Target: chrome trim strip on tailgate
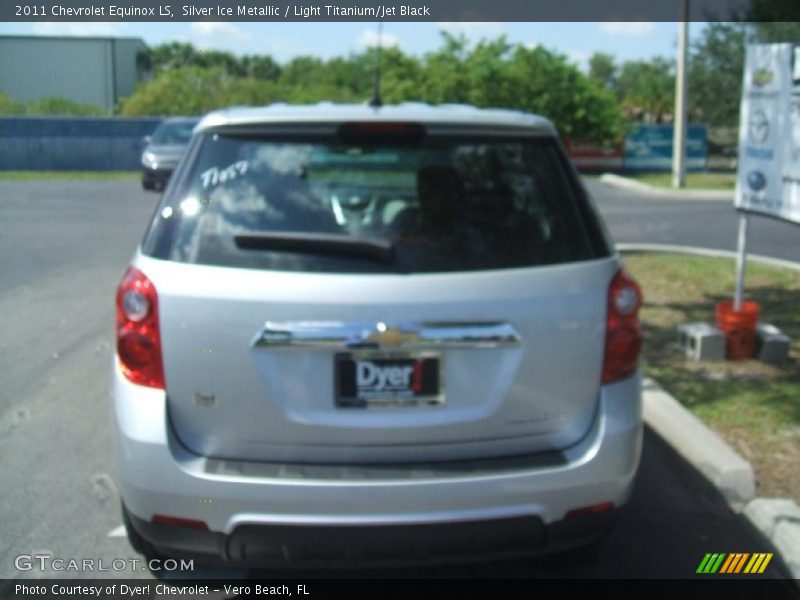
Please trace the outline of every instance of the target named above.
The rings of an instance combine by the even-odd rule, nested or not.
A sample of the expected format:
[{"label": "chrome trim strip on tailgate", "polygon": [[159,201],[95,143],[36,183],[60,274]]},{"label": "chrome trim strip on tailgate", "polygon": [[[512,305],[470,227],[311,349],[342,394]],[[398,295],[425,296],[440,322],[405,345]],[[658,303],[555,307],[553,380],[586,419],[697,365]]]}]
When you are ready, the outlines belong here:
[{"label": "chrome trim strip on tailgate", "polygon": [[423,463],[385,463],[340,465],[336,464],[310,465],[305,464],[251,461],[205,458],[202,463],[202,472],[207,475],[235,477],[246,479],[280,479],[298,482],[307,481],[405,481],[471,477],[565,467],[570,463],[562,451],[549,450],[541,452],[475,459],[465,459]]},{"label": "chrome trim strip on tailgate", "polygon": [[523,340],[515,328],[508,323],[494,322],[475,323],[455,322],[409,323],[390,325],[382,322],[372,323],[361,323],[330,321],[300,321],[278,322],[267,321],[251,343],[256,348],[289,348],[374,349],[395,348],[406,349],[456,347],[461,348],[489,348],[518,345]]}]

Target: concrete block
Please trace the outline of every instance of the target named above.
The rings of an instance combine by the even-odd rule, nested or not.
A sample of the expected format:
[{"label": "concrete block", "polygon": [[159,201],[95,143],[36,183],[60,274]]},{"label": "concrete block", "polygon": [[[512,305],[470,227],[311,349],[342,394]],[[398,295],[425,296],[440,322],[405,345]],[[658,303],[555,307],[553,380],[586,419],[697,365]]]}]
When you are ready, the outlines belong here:
[{"label": "concrete block", "polygon": [[776,327],[767,323],[760,323],[757,327],[757,346],[756,355],[758,359],[764,362],[775,364],[787,361],[790,347],[790,338]]},{"label": "concrete block", "polygon": [[716,327],[702,322],[684,323],[678,326],[678,342],[686,357],[695,361],[716,361],[725,359],[725,334]]}]

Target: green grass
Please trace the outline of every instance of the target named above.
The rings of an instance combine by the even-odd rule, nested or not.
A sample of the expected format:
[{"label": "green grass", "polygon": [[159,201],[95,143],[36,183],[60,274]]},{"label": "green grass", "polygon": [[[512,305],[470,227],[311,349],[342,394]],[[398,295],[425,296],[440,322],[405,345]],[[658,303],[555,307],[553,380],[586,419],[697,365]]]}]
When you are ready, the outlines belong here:
[{"label": "green grass", "polygon": [[47,180],[105,180],[134,179],[140,177],[140,171],[32,171],[14,170],[4,171],[0,170],[0,181],[24,181]]},{"label": "green grass", "polygon": [[[686,177],[686,188],[693,189],[734,190],[736,179],[736,173],[712,173],[688,173]],[[672,175],[669,173],[645,173],[641,174],[625,174],[627,176],[647,184],[664,188],[672,188]]]},{"label": "green grass", "polygon": [[747,297],[761,304],[761,320],[776,325],[792,338],[790,361],[782,365],[766,365],[755,360],[696,363],[686,360],[678,350],[676,329],[679,324],[694,321],[714,322],[715,303],[731,297],[736,279],[733,260],[667,254],[627,254],[624,261],[642,286],[645,300],[641,315],[645,340],[645,372],[658,381],[697,416],[714,429],[755,466],[759,495],[788,496],[800,501],[800,349],[800,273],[752,263],[748,265],[746,280]]}]

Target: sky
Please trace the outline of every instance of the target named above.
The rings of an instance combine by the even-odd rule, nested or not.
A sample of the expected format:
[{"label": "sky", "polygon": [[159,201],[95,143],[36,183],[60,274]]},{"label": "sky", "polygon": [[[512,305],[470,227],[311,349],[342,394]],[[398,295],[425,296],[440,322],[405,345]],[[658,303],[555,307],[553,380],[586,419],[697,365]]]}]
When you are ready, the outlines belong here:
[{"label": "sky", "polygon": [[[298,55],[312,55],[327,58],[361,50],[375,43],[377,32],[375,23],[285,22],[279,23],[245,22],[166,22],[148,23],[122,22],[61,23],[55,22],[19,23],[1,22],[0,35],[57,35],[126,36],[141,37],[150,46],[173,40],[193,43],[197,48],[226,50],[238,54],[270,54],[281,64]],[[658,55],[673,57],[676,53],[678,24],[667,22],[583,22],[551,23],[547,22],[477,23],[465,22],[443,23],[426,22],[400,23],[384,23],[383,44],[396,46],[410,54],[421,55],[439,47],[441,30],[464,34],[472,42],[505,34],[510,42],[541,46],[561,52],[585,70],[590,55],[599,50],[614,55],[618,61],[645,59]],[[703,28],[703,23],[690,23],[690,38],[697,36]]]}]

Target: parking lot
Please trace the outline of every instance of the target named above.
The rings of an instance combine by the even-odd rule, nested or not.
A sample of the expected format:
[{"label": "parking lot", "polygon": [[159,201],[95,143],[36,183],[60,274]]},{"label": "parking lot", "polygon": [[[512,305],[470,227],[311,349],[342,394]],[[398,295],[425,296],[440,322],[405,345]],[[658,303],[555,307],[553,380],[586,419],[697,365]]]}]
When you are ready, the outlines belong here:
[{"label": "parking lot", "polygon": [[[61,558],[138,559],[120,532],[121,523],[107,423],[108,368],[113,353],[114,290],[159,198],[156,194],[142,192],[137,180],[95,181],[0,182],[0,323],[0,490],[0,578],[92,575],[15,569],[15,556],[45,552]],[[462,577],[692,577],[705,552],[770,552],[769,545],[747,521],[730,510],[716,491],[649,429],[646,433],[641,472],[629,506],[619,527],[590,553],[436,569],[433,573]],[[618,241],[658,241],[702,245],[697,241],[652,239],[660,234],[675,238],[682,216],[671,204],[653,205],[656,215],[649,215],[632,198],[612,199],[613,192],[596,182],[591,185]],[[800,260],[798,245],[786,243],[795,232],[792,228],[772,230],[772,225],[754,227],[752,250]],[[691,206],[710,223],[723,204],[697,203]],[[777,558],[764,576],[785,577],[785,569]],[[104,576],[152,577],[148,571],[107,572]],[[712,242],[728,238],[722,233],[705,236]],[[419,568],[405,575],[431,574]]]}]

